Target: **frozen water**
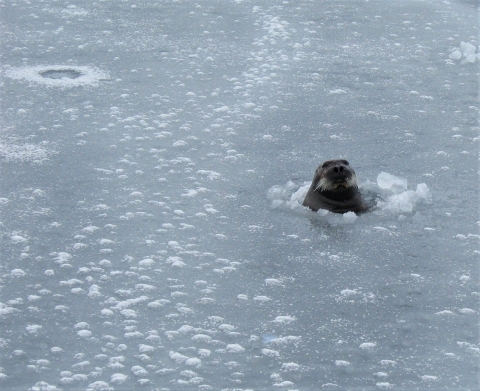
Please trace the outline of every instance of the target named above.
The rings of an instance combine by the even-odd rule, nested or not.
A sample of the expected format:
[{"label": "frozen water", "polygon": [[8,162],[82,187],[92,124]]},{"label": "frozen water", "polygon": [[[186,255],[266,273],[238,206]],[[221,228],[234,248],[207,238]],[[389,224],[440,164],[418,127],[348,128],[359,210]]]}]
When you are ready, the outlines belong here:
[{"label": "frozen water", "polygon": [[[101,1],[76,4],[62,0],[1,2],[2,35],[0,231],[0,390],[314,390],[321,389],[478,390],[479,217],[478,212],[478,12],[472,1],[413,0],[409,1],[218,1]],[[315,213],[301,205],[317,164],[330,158],[347,158],[358,173],[360,190],[370,208],[367,213],[337,215],[323,209]]]},{"label": "frozen water", "polygon": [[407,188],[407,179],[403,178],[400,178],[385,172],[381,172],[377,177],[377,183],[379,188],[393,190],[391,191],[406,190]]},{"label": "frozen water", "polygon": [[108,78],[108,72],[97,69],[93,67],[84,66],[53,65],[49,66],[27,66],[15,68],[6,67],[5,74],[8,78],[23,80],[32,83],[43,84],[49,87],[65,88],[69,88],[81,86],[97,86],[100,81]]}]

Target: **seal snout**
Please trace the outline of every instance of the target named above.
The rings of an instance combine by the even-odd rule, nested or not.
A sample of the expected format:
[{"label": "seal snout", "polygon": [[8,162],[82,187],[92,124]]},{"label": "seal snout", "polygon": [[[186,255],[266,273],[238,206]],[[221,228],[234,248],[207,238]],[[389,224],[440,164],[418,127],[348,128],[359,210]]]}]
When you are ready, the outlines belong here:
[{"label": "seal snout", "polygon": [[348,164],[343,163],[342,161],[338,161],[325,167],[323,173],[323,177],[328,179],[330,183],[339,185],[343,184],[347,187],[347,181],[353,177],[353,173]]}]

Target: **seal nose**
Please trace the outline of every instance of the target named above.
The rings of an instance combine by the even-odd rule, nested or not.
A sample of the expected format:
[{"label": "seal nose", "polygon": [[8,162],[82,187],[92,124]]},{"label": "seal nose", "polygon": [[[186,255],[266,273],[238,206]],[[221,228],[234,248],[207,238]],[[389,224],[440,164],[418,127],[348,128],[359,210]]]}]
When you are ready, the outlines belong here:
[{"label": "seal nose", "polygon": [[340,162],[338,162],[330,168],[331,176],[332,174],[332,179],[337,180],[343,180],[348,177],[349,177],[351,173],[349,167],[344,164]]}]

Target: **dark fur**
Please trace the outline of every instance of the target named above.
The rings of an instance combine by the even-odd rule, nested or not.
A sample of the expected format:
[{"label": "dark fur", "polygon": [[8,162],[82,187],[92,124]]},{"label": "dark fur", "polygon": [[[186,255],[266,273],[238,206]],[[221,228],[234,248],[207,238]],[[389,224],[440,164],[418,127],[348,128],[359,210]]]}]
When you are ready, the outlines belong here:
[{"label": "dark fur", "polygon": [[[318,167],[313,178],[312,183],[304,200],[303,205],[308,207],[314,211],[321,209],[325,209],[337,213],[345,213],[351,211],[358,213],[367,210],[367,206],[361,196],[356,183],[356,173],[346,160],[339,159],[327,161]],[[319,184],[323,177],[327,186],[318,188]]]}]

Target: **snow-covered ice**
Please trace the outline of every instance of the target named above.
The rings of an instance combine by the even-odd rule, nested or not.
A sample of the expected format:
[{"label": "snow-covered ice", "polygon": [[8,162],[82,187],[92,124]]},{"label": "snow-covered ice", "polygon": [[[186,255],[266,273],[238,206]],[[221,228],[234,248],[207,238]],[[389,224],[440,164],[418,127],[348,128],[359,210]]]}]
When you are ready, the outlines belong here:
[{"label": "snow-covered ice", "polygon": [[[0,164],[2,176],[0,191],[0,388],[38,391],[101,390],[264,390],[360,389],[439,390],[478,389],[478,229],[478,68],[479,64],[478,11],[471,0],[299,1],[100,1],[75,4],[61,0],[0,2],[2,33]],[[331,158],[347,158],[355,169],[369,212],[338,215],[325,210],[314,212],[301,206],[316,166]]]}]

